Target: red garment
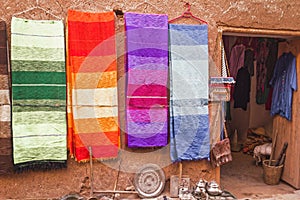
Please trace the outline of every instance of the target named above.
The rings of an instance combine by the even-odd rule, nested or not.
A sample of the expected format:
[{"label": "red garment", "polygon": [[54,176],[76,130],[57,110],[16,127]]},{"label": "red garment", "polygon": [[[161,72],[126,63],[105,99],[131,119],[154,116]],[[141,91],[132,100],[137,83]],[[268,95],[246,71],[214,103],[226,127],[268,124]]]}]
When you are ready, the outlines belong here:
[{"label": "red garment", "polygon": [[268,96],[267,100],[265,104],[265,109],[267,110],[271,110],[272,99],[273,89],[274,88],[270,88],[268,95]]}]

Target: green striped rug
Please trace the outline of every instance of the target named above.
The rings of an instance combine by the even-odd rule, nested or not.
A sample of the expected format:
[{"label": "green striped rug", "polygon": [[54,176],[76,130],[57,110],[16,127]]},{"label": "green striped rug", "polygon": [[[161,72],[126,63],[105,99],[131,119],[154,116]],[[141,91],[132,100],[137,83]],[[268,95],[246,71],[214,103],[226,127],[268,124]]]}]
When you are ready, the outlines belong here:
[{"label": "green striped rug", "polygon": [[42,168],[46,169],[51,168],[57,168],[65,166],[67,158],[66,133],[66,91],[65,68],[65,58],[64,27],[62,21],[46,20],[30,20],[13,17],[11,25],[11,61],[12,83],[12,121],[13,143],[13,157],[16,170],[20,170],[30,168]]}]

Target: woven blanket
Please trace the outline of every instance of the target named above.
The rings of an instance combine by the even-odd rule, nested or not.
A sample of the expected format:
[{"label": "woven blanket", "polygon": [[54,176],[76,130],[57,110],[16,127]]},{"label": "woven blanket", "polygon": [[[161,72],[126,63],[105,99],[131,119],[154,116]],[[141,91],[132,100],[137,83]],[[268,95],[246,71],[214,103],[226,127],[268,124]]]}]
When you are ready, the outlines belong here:
[{"label": "woven blanket", "polygon": [[11,110],[10,89],[9,85],[10,79],[10,74],[8,70],[8,64],[7,43],[7,39],[6,24],[4,21],[0,21],[0,174],[6,174],[12,172],[13,167],[12,154],[12,149],[11,126]]},{"label": "woven blanket", "polygon": [[91,13],[68,10],[67,28],[68,34],[67,43],[68,47],[67,54],[67,74],[68,96],[68,134],[70,154],[78,161],[85,161],[89,160],[90,154],[89,150],[91,147],[91,152],[94,159],[102,160],[116,158],[118,155],[120,135],[119,131],[118,114],[117,72],[116,57],[115,26],[114,12],[98,13]]},{"label": "woven blanket", "polygon": [[127,66],[126,111],[126,127],[128,147],[146,147],[163,146],[167,145],[168,140],[167,136],[168,130],[168,102],[167,98],[168,66],[168,19],[167,15],[144,14],[130,13],[125,13],[126,38],[127,54]]},{"label": "woven blanket", "polygon": [[189,25],[169,24],[170,34],[170,144],[171,158],[172,162],[186,160],[197,160],[207,158],[209,158],[210,147],[209,132],[208,94],[208,44],[207,25]]},{"label": "woven blanket", "polygon": [[30,20],[13,17],[11,25],[11,60],[12,82],[12,106],[13,104],[12,117],[13,145],[13,156],[16,169],[31,168],[35,169],[40,168],[44,169],[65,167],[67,157],[66,134],[66,91],[65,68],[64,26],[62,21],[46,20]]}]

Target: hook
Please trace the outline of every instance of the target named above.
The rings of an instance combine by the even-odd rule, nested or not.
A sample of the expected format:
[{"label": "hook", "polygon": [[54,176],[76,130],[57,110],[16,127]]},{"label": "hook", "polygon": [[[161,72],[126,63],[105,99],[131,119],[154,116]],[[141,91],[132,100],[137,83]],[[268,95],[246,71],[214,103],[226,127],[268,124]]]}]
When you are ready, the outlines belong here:
[{"label": "hook", "polygon": [[187,11],[190,12],[191,7],[190,3],[186,2],[185,6],[187,7]]},{"label": "hook", "polygon": [[186,11],[183,12],[182,15],[179,16],[173,19],[169,20],[169,23],[171,23],[178,19],[183,18],[192,18],[197,20],[201,22],[202,23],[207,24],[207,22],[199,18],[194,16],[190,10],[191,8],[191,4],[187,2],[185,2],[184,6],[187,7]]}]

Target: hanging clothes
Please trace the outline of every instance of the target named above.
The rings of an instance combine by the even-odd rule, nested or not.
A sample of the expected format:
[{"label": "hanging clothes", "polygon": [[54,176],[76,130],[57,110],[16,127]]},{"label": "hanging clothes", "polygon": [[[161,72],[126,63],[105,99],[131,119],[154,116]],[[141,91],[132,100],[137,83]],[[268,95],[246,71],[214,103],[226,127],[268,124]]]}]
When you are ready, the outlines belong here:
[{"label": "hanging clothes", "polygon": [[124,17],[126,28],[127,61],[126,65],[127,69],[126,100],[126,128],[128,147],[153,147],[166,146],[168,142],[168,92],[167,88],[168,80],[168,15],[129,13],[125,13]]},{"label": "hanging clothes", "polygon": [[6,174],[11,173],[13,169],[12,148],[11,125],[11,103],[10,90],[11,90],[9,82],[11,77],[10,77],[8,61],[7,33],[6,24],[4,21],[0,21],[0,79],[0,174]]},{"label": "hanging clothes", "polygon": [[209,158],[210,150],[209,114],[208,109],[208,37],[207,33],[208,27],[207,25],[189,25],[169,24],[170,38],[170,123],[170,152],[172,161],[195,160]]},{"label": "hanging clothes", "polygon": [[296,63],[296,59],[294,55],[291,52],[287,53],[283,53],[278,59],[276,63],[273,76],[269,84],[275,89],[273,89],[271,109],[271,115],[273,116],[277,114],[289,120],[293,119],[292,118],[292,103],[293,91],[297,90],[297,80]]},{"label": "hanging clothes", "polygon": [[68,46],[67,57],[68,118],[68,138],[70,154],[75,157],[76,161],[86,161],[90,159],[91,152],[93,159],[100,160],[112,159],[118,157],[120,136],[118,112],[117,70],[116,44],[115,29],[115,17],[114,12],[93,13],[69,10],[67,21],[67,48]]},{"label": "hanging clothes", "polygon": [[11,62],[12,84],[12,104],[13,108],[12,113],[13,151],[13,157],[16,171],[30,168],[39,169],[46,169],[66,167],[67,153],[66,130],[66,90],[65,67],[65,48],[64,25],[62,20],[32,20],[13,17],[11,25]]},{"label": "hanging clothes", "polygon": [[271,108],[272,99],[273,89],[270,85],[270,81],[272,78],[278,55],[278,41],[274,39],[268,39],[269,53],[266,62],[267,73],[266,76],[266,88],[269,90],[268,93],[267,99],[265,103],[265,108],[266,110],[270,110]]},{"label": "hanging clothes", "polygon": [[267,79],[267,68],[266,63],[269,53],[269,49],[267,39],[261,39],[259,42],[257,51],[256,74],[257,81],[256,86],[256,103],[259,104],[265,104],[267,100],[269,89]]},{"label": "hanging clothes", "polygon": [[268,39],[268,47],[269,51],[268,55],[266,59],[266,65],[267,71],[266,76],[266,80],[268,84],[267,87],[270,87],[269,83],[272,78],[274,71],[275,66],[278,58],[278,41],[275,39]]},{"label": "hanging clothes", "polygon": [[265,109],[267,110],[271,110],[272,101],[273,89],[270,85],[270,88],[267,100],[265,104]]},{"label": "hanging clothes", "polygon": [[248,48],[245,50],[244,63],[244,67],[247,68],[250,75],[251,76],[255,75],[254,74],[254,59],[255,61],[254,54],[255,56],[254,51],[252,48]]},{"label": "hanging clothes", "polygon": [[247,68],[245,67],[241,67],[243,68],[240,68],[237,75],[236,82],[234,88],[233,98],[234,100],[234,108],[242,108],[243,110],[247,110],[247,105],[250,100],[250,87],[251,89],[250,75]]},{"label": "hanging clothes", "polygon": [[236,79],[237,73],[240,68],[244,66],[245,54],[245,49],[246,49],[245,45],[241,43],[242,44],[237,44],[233,46],[230,53],[229,66],[230,76],[234,77],[235,81]]}]

